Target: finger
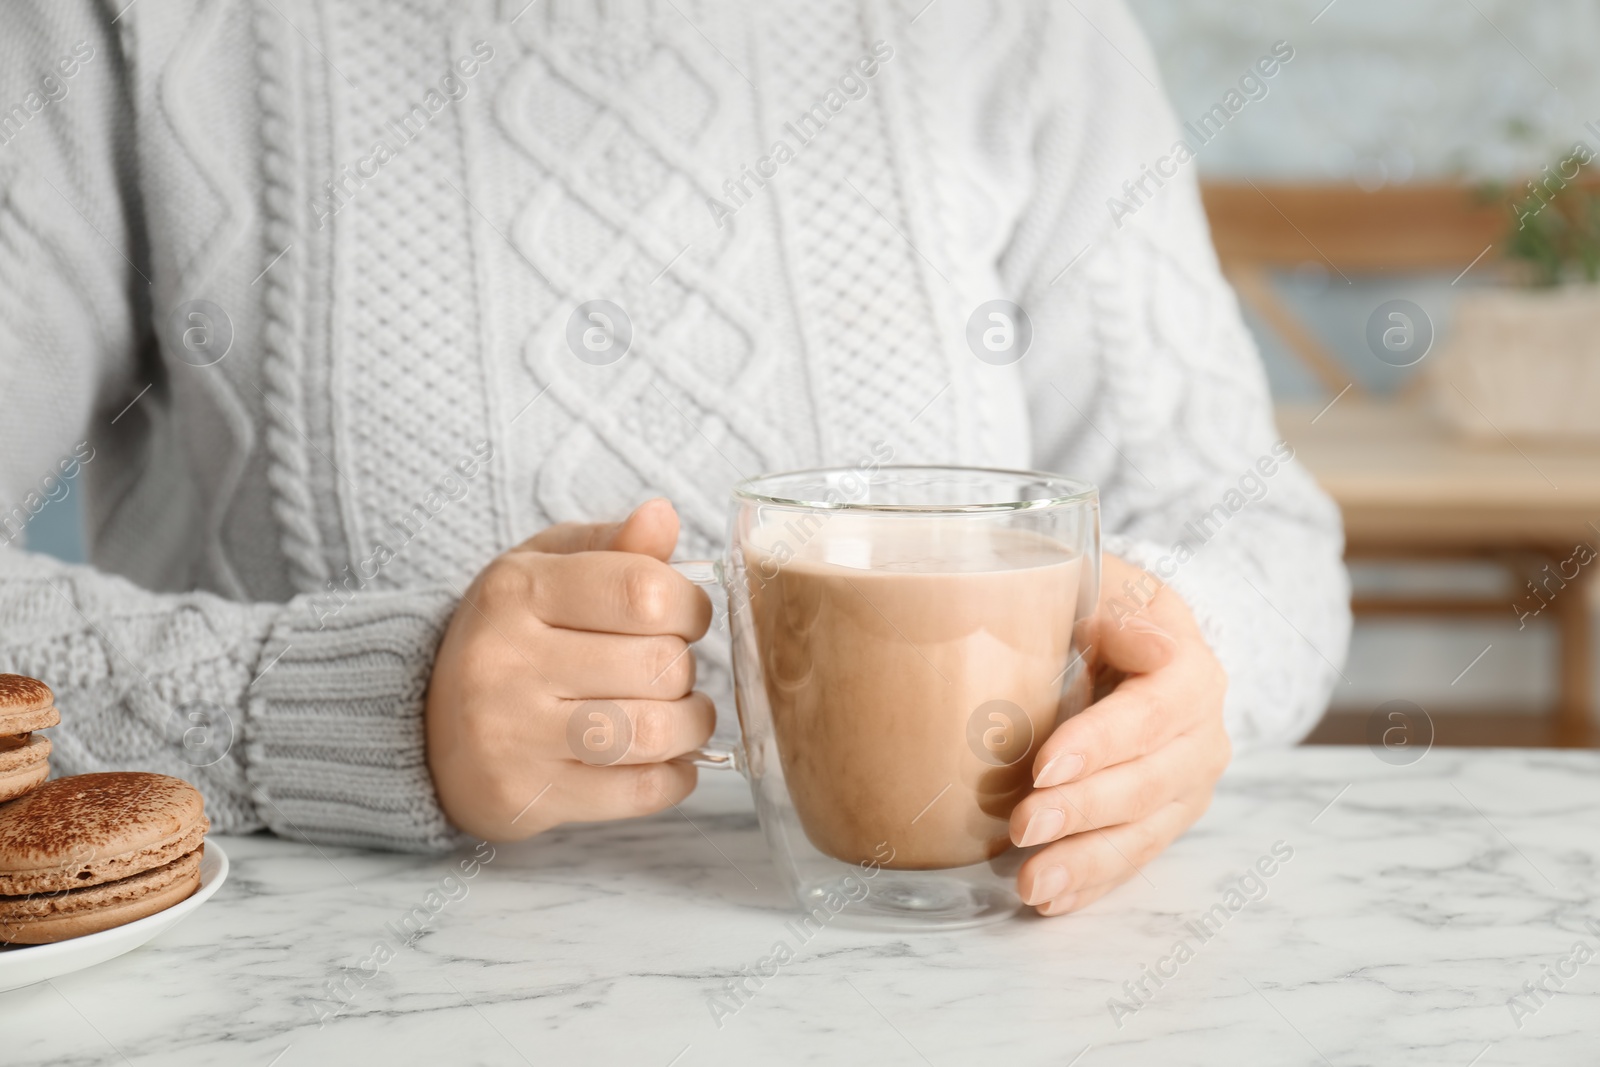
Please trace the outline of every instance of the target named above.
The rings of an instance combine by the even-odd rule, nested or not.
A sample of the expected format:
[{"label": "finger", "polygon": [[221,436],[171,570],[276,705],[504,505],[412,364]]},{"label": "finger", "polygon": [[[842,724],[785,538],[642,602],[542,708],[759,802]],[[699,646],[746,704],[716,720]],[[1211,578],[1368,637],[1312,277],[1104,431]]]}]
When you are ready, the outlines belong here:
[{"label": "finger", "polygon": [[568,701],[561,703],[557,720],[563,729],[563,740],[573,757],[583,764],[602,767],[662,762],[694,751],[706,742],[714,731],[716,715],[713,703],[705,693],[693,693],[683,699],[671,701],[611,700]]},{"label": "finger", "polygon": [[1170,801],[1142,820],[1073,836],[1054,843],[1027,858],[1017,876],[1018,891],[1024,902],[1046,914],[1057,914],[1080,907],[1134,876],[1203,815],[1211,800],[1210,788]]},{"label": "finger", "polygon": [[1125,877],[1082,890],[1070,892],[1036,907],[1037,914],[1046,917],[1052,917],[1081,910],[1091,903],[1115,889],[1133,877],[1133,872],[1129,871]]},{"label": "finger", "polygon": [[679,533],[679,520],[673,505],[665,498],[655,498],[641,504],[622,522],[593,524],[570,522],[550,527],[519,545],[518,550],[565,554],[589,551],[606,550],[644,554],[665,562],[670,558],[676,546]]},{"label": "finger", "polygon": [[1111,693],[1056,728],[1037,753],[1034,763],[1035,786],[1043,788],[1085,778],[1107,768],[1152,752],[1205,719],[1208,711],[1206,701],[1198,696],[1212,691],[1204,674],[1209,661],[1198,656],[1189,662],[1181,662],[1154,674],[1133,676],[1123,680]]},{"label": "finger", "polygon": [[1150,754],[1139,759],[1115,765],[1077,781],[1032,792],[1016,805],[1010,823],[1012,840],[1022,847],[1029,847],[1087,831],[1141,820],[1173,799],[1219,777],[1231,752],[1220,724],[1200,732],[1181,735]]},{"label": "finger", "polygon": [[485,608],[493,615],[495,607],[508,613],[529,612],[550,626],[598,633],[648,635],[674,634],[690,642],[704,635],[713,614],[707,594],[664,562],[646,555],[608,551],[591,551],[572,554],[513,554],[503,558],[508,565],[491,568],[484,592],[493,605]]},{"label": "finger", "polygon": [[546,628],[531,643],[530,654],[554,695],[569,699],[634,699],[677,700],[692,691],[696,677],[696,660],[684,638],[674,635],[637,636]]},{"label": "finger", "polygon": [[552,791],[560,822],[596,822],[647,815],[667,808],[685,799],[693,790],[697,781],[697,770],[691,763],[661,763],[598,767],[573,762],[560,774]]}]

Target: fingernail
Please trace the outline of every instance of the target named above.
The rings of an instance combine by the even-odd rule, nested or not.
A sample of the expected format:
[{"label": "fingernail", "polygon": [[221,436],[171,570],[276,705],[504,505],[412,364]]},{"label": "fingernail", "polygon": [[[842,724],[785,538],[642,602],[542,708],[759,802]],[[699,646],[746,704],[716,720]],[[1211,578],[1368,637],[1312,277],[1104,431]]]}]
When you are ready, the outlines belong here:
[{"label": "fingernail", "polygon": [[1018,847],[1028,847],[1055,839],[1064,825],[1064,814],[1059,808],[1039,808],[1029,820]]},{"label": "fingernail", "polygon": [[1078,893],[1068,893],[1058,898],[1039,906],[1040,915],[1051,916],[1059,915],[1071,910],[1077,898]]},{"label": "fingernail", "polygon": [[1048,761],[1035,778],[1035,788],[1046,788],[1065,783],[1075,777],[1084,768],[1085,760],[1081,754],[1073,753],[1062,753]]},{"label": "fingernail", "polygon": [[1164,629],[1145,618],[1137,615],[1130,615],[1123,620],[1121,625],[1126,628],[1142,634],[1148,634],[1176,646],[1176,639]]},{"label": "fingernail", "polygon": [[1067,882],[1067,874],[1063,867],[1057,865],[1048,867],[1035,878],[1033,888],[1027,902],[1031,906],[1037,906],[1053,900],[1065,887]]}]

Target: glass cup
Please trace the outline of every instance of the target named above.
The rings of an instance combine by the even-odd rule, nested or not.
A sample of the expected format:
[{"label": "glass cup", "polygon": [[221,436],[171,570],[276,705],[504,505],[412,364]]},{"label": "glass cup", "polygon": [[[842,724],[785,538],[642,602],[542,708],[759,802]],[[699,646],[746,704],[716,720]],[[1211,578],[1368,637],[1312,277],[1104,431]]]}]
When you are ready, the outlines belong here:
[{"label": "glass cup", "polygon": [[1097,604],[1100,569],[1098,499],[1094,486],[1045,472],[867,465],[772,474],[742,482],[733,491],[725,559],[674,563],[690,579],[726,590],[741,740],[728,748],[708,747],[691,758],[701,766],[734,767],[748,777],[769,849],[808,922],[891,928],[960,927],[1002,919],[1020,909],[1013,880],[1022,855],[1010,842],[1008,820],[1014,805],[1031,789],[1033,758],[1056,724],[1086,706],[1089,687],[1081,649],[1082,625]]}]

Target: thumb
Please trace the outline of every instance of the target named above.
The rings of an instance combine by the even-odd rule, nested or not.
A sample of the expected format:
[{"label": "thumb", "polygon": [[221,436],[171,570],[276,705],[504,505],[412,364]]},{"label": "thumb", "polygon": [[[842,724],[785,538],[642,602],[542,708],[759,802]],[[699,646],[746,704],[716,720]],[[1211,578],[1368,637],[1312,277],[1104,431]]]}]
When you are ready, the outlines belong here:
[{"label": "thumb", "polygon": [[1109,666],[1130,674],[1148,673],[1167,665],[1177,652],[1178,643],[1175,637],[1152,620],[1148,614],[1123,611],[1102,611],[1096,623],[1099,660]]},{"label": "thumb", "polygon": [[654,498],[639,505],[622,522],[594,524],[569,522],[549,527],[517,547],[522,550],[564,554],[586,551],[606,550],[639,553],[667,562],[675,549],[679,532],[679,520],[672,503],[664,498]]},{"label": "thumb", "polygon": [[671,502],[664,498],[655,498],[642,503],[621,523],[614,527],[608,542],[600,547],[615,551],[638,553],[651,556],[664,562],[670,558],[676,547],[680,529],[679,519]]}]

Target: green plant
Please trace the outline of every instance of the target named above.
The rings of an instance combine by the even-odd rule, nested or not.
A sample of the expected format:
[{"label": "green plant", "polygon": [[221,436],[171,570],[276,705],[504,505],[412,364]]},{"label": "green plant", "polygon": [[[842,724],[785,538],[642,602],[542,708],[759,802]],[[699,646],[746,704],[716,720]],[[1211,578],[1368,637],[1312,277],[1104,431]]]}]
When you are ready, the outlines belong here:
[{"label": "green plant", "polygon": [[1484,195],[1509,203],[1512,219],[1506,242],[1505,258],[1522,263],[1532,286],[1549,287],[1581,279],[1590,283],[1600,282],[1600,186],[1582,170],[1595,156],[1583,146],[1543,170],[1540,176],[1528,182],[1522,195],[1509,192],[1503,184],[1483,186]]}]

